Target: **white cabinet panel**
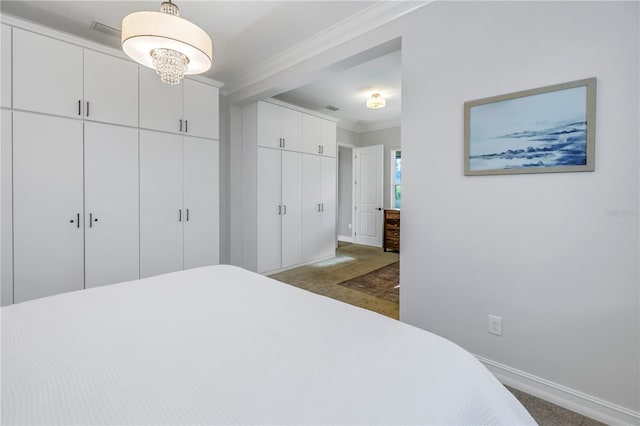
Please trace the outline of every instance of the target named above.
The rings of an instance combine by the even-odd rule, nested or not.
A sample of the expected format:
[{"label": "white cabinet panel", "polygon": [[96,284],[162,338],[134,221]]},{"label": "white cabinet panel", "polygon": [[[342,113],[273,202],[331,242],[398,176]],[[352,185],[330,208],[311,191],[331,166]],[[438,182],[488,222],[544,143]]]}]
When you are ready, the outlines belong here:
[{"label": "white cabinet panel", "polygon": [[184,137],[184,265],[185,269],[203,266],[219,264],[219,159],[218,141],[188,137]]},{"label": "white cabinet panel", "polygon": [[322,157],[321,160],[321,221],[320,228],[319,257],[335,256],[336,236],[335,230],[336,226],[336,158]]},{"label": "white cabinet panel", "polygon": [[302,180],[304,189],[302,195],[302,217],[303,255],[303,260],[310,260],[319,257],[320,253],[320,231],[321,199],[321,157],[309,154],[303,154],[303,175]]},{"label": "white cabinet panel", "polygon": [[328,120],[321,119],[321,135],[322,155],[329,157],[337,157],[337,127],[335,122]]},{"label": "white cabinet panel", "polygon": [[301,112],[292,110],[287,108],[282,108],[282,136],[284,140],[284,148],[288,150],[298,151],[298,152],[302,151],[302,119],[303,115]]},{"label": "white cabinet panel", "polygon": [[86,122],[84,130],[85,170],[85,276],[87,288],[139,278],[139,221],[138,198],[138,129]]},{"label": "white cabinet panel", "polygon": [[1,226],[0,230],[1,250],[2,255],[0,268],[1,272],[0,280],[0,304],[4,306],[13,303],[13,245],[12,216],[13,212],[12,203],[12,111],[3,109],[1,112],[1,150],[0,157],[1,163],[0,167],[1,173]]},{"label": "white cabinet panel", "polygon": [[183,269],[183,165],[183,136],[140,130],[140,277],[146,277]]},{"label": "white cabinet panel", "polygon": [[258,119],[258,134],[257,145],[266,147],[277,148],[282,148],[298,152],[302,151],[302,120],[303,114],[300,112],[265,102],[258,102],[257,121]]},{"label": "white cabinet panel", "polygon": [[81,104],[83,97],[83,48],[17,28],[13,28],[13,108],[48,113],[70,117],[82,117]]},{"label": "white cabinet panel", "polygon": [[11,103],[12,92],[11,81],[12,63],[11,59],[12,53],[11,27],[2,23],[1,44],[1,57],[0,61],[1,85],[0,89],[1,91],[1,107],[11,108]]},{"label": "white cabinet panel", "polygon": [[84,114],[86,118],[97,121],[134,126],[138,126],[138,66],[132,62],[90,50],[84,50]]},{"label": "white cabinet panel", "polygon": [[188,79],[184,79],[181,83],[183,87],[183,108],[184,130],[187,135],[215,139],[219,139],[219,88]]},{"label": "white cabinet panel", "polygon": [[82,289],[84,285],[83,236],[83,138],[82,121],[20,112],[13,112],[14,194],[14,301],[18,302],[68,291]]},{"label": "white cabinet panel", "polygon": [[181,131],[180,120],[182,120],[182,85],[169,85],[162,82],[155,71],[141,65],[139,68],[139,123],[141,128],[147,129],[151,129],[176,133]]},{"label": "white cabinet panel", "polygon": [[321,135],[322,119],[306,114],[303,117],[303,152],[313,154],[320,154],[322,141]]},{"label": "white cabinet panel", "polygon": [[302,262],[302,154],[294,152],[282,151],[282,197],[283,212],[282,217],[282,269]]},{"label": "white cabinet panel", "polygon": [[257,238],[258,260],[257,268],[258,272],[263,272],[275,270],[281,268],[281,246],[282,242],[281,219],[281,151],[265,148],[258,148],[257,169]]},{"label": "white cabinet panel", "polygon": [[257,145],[259,146],[275,148],[281,148],[282,144],[281,140],[282,136],[282,108],[272,104],[264,102],[257,102]]}]

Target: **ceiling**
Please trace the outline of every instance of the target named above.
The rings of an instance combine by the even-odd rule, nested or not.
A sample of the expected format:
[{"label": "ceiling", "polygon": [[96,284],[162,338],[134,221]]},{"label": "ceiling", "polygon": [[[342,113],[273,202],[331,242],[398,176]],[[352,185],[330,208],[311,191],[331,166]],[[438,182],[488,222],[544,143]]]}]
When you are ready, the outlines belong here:
[{"label": "ceiling", "polygon": [[[214,1],[178,0],[180,15],[201,27],[211,36],[214,46],[214,64],[205,76],[223,83],[227,89],[237,87],[244,78],[275,59],[305,51],[305,44],[342,27],[355,27],[354,23],[363,22],[376,9],[383,11],[380,5],[399,2],[369,1]],[[278,95],[278,99],[336,117],[354,130],[375,122],[399,121],[400,107],[400,52],[395,52],[329,76],[300,88]],[[143,10],[159,10],[160,1],[17,1],[1,0],[0,7],[1,12],[34,22],[115,48],[121,47],[118,35],[108,35],[91,28],[94,21],[119,29],[123,17],[132,12]],[[367,110],[364,106],[367,96],[378,89],[387,99],[387,107],[379,110]],[[341,109],[336,112],[324,109],[329,104]]]}]

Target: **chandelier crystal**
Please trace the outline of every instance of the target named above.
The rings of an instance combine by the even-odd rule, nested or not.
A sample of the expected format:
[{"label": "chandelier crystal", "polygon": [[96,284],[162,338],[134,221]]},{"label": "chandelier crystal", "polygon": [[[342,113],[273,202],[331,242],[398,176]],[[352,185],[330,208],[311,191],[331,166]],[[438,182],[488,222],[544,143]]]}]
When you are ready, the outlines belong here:
[{"label": "chandelier crystal", "polygon": [[161,5],[160,12],[144,11],[129,14],[122,20],[122,48],[127,55],[142,65],[154,69],[164,83],[174,85],[179,83],[185,75],[189,75],[203,73],[211,67],[213,55],[213,47],[210,39],[206,32],[194,24],[180,17],[178,6],[170,1],[164,1]]},{"label": "chandelier crystal", "polygon": [[188,68],[189,59],[183,54],[174,50],[162,48],[156,48],[151,51],[152,61],[157,73],[160,77],[162,82],[171,85],[175,85],[179,84]]}]

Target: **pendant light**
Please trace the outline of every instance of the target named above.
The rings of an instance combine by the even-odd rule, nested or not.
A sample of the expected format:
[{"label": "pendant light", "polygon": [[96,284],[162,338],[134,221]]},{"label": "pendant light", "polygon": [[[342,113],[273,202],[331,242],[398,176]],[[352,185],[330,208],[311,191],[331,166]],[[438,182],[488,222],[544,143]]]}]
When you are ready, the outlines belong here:
[{"label": "pendant light", "polygon": [[367,108],[372,109],[377,109],[382,108],[386,105],[386,101],[385,100],[380,94],[376,93],[375,93],[371,95],[371,97],[367,100],[366,104]]},{"label": "pendant light", "polygon": [[199,74],[210,69],[212,62],[212,43],[210,38],[204,30],[192,23],[179,17],[179,7],[169,0],[162,3],[160,12],[146,11],[135,12],[125,17],[122,22],[122,48],[127,55],[140,64],[156,70],[163,82],[172,85],[179,84],[184,75]]}]

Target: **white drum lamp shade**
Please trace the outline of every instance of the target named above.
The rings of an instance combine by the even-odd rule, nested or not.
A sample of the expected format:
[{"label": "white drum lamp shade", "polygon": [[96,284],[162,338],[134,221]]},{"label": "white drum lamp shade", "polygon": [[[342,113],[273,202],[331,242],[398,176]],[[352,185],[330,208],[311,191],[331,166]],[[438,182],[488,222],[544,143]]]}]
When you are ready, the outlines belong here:
[{"label": "white drum lamp shade", "polygon": [[176,82],[169,82],[169,84],[177,84],[184,74],[190,75],[202,73],[210,69],[213,56],[213,49],[211,40],[207,33],[191,22],[177,16],[177,6],[169,2],[176,14],[150,11],[141,11],[130,14],[122,20],[122,48],[127,55],[140,64],[156,70],[166,82],[162,74],[165,70],[161,70],[158,61],[171,73],[181,74]]}]

